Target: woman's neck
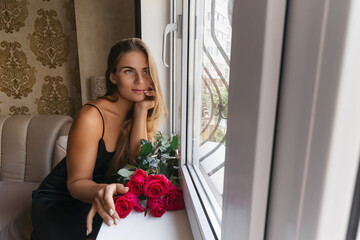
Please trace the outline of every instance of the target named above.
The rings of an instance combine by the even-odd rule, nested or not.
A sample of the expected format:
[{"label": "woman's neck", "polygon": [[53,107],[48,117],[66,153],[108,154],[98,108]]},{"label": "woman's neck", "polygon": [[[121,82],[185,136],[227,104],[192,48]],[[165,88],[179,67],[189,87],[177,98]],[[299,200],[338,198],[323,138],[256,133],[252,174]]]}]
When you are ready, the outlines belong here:
[{"label": "woman's neck", "polygon": [[122,96],[117,95],[113,98],[118,100],[113,104],[116,106],[114,110],[117,113],[121,116],[125,117],[123,118],[125,119],[132,110],[133,112],[134,102],[128,100],[121,97]]}]

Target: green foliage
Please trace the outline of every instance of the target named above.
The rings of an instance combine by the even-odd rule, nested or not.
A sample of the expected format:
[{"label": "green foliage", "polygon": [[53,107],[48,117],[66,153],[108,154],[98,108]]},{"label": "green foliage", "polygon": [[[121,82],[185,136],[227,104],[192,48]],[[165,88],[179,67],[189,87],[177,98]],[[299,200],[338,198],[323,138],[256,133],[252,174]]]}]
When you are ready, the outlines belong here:
[{"label": "green foliage", "polygon": [[[220,142],[223,138],[225,134],[224,133],[221,129],[217,129],[211,139],[211,141],[218,142]],[[225,145],[225,142],[224,143]]]},{"label": "green foliage", "polygon": [[[213,92],[213,99],[215,106],[214,105],[215,109],[214,110],[217,115],[219,112],[219,108],[220,98],[221,96],[222,104],[224,107],[223,111],[222,112],[224,117],[227,117],[228,107],[228,90],[224,87],[219,87],[220,97],[219,94],[217,92],[215,87],[213,86],[210,87],[212,94]],[[210,110],[212,109],[212,103],[210,95],[210,93],[207,93],[203,92],[202,97],[203,104]]]},{"label": "green foliage", "polygon": [[139,155],[142,156],[146,156],[150,154],[154,149],[154,147],[151,142],[144,139],[142,139],[141,142],[141,150]]},{"label": "green foliage", "polygon": [[138,157],[136,166],[128,165],[124,168],[120,169],[114,176],[116,181],[121,183],[126,184],[130,177],[136,170],[138,168],[140,168],[149,174],[163,174],[175,184],[179,185],[178,170],[178,163],[179,159],[178,152],[178,136],[176,135],[171,138],[167,135],[162,135],[161,132],[157,132],[154,137],[155,139],[154,143],[144,139],[141,140],[141,148],[140,153]]},{"label": "green foliage", "polygon": [[142,169],[150,174],[163,174],[170,179],[173,175],[173,179],[177,179],[178,171],[178,163],[179,159],[178,152],[178,136],[176,135],[171,138],[167,135],[163,135],[159,131],[155,136],[155,141],[156,142],[152,143],[146,140],[142,139],[141,144],[141,149],[140,154],[137,160],[137,167]]},{"label": "green foliage", "polygon": [[123,168],[119,170],[118,173],[120,175],[126,178],[129,178],[134,172],[129,170],[125,168]]}]

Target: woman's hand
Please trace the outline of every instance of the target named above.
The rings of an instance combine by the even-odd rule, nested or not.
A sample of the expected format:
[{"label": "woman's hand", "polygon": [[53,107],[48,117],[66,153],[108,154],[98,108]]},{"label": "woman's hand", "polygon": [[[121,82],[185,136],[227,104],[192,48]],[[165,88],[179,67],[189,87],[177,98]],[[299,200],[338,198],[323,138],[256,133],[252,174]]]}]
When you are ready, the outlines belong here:
[{"label": "woman's hand", "polygon": [[144,92],[146,96],[144,100],[139,102],[136,102],[134,108],[135,112],[139,112],[146,111],[146,114],[148,110],[154,108],[155,104],[155,99],[154,101],[155,95],[155,90],[151,89],[149,90]]},{"label": "woman's hand", "polygon": [[90,210],[87,216],[87,235],[92,232],[92,227],[93,219],[96,213],[100,215],[105,223],[106,223],[110,226],[114,224],[118,224],[120,220],[118,213],[116,212],[114,203],[113,196],[119,194],[124,194],[128,192],[128,188],[123,186],[122,184],[113,183],[105,186],[99,190],[96,194]]}]

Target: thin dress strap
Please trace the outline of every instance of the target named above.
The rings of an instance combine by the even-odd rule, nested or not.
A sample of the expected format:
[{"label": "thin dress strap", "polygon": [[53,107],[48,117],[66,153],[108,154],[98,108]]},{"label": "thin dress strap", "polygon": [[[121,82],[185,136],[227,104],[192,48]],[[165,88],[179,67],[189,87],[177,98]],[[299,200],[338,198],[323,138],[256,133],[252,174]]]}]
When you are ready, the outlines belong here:
[{"label": "thin dress strap", "polygon": [[84,105],[87,105],[92,106],[96,108],[98,111],[102,119],[103,123],[103,131],[102,138],[103,138],[105,130],[105,125],[103,116],[99,108],[95,105],[88,103]]}]

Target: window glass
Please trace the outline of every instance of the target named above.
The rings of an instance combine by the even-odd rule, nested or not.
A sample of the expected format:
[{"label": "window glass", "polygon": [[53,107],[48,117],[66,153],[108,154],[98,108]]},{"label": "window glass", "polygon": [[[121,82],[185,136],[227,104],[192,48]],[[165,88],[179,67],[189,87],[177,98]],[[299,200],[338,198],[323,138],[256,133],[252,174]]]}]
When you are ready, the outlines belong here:
[{"label": "window glass", "polygon": [[223,190],[225,154],[226,143],[228,96],[230,55],[232,26],[231,28],[232,10],[233,4],[232,0],[204,0],[198,6],[197,13],[198,23],[202,26],[197,28],[194,46],[195,58],[194,64],[193,79],[194,92],[193,97],[193,127],[192,164],[196,165],[204,185],[206,184],[215,199],[217,204],[221,207]]}]

